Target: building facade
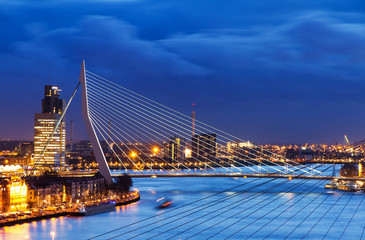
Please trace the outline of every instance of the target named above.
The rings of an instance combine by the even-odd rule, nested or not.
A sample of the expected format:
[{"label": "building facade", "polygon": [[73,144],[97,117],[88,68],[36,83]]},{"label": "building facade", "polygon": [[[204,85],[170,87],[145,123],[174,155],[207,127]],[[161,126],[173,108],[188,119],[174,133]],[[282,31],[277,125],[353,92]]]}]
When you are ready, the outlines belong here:
[{"label": "building facade", "polygon": [[202,134],[198,135],[194,135],[192,138],[192,152],[191,154],[193,159],[215,159],[216,157],[217,151],[216,134]]},{"label": "building facade", "polygon": [[7,178],[2,178],[0,182],[0,200],[1,198],[0,207],[0,212],[8,212],[23,211],[27,210],[28,206],[27,201],[27,186],[24,180],[23,180],[19,177],[11,177]]},{"label": "building facade", "polygon": [[175,137],[170,137],[168,142],[165,146],[166,150],[165,151],[165,157],[166,157],[172,160],[182,160],[183,156],[182,153],[183,153],[182,149],[183,141],[181,138],[174,136]]},{"label": "building facade", "polygon": [[58,167],[65,164],[65,154],[66,140],[65,121],[61,121],[51,140],[49,140],[57,124],[61,118],[63,111],[64,100],[59,99],[59,93],[61,90],[56,86],[47,85],[45,88],[45,96],[42,102],[42,113],[36,113],[34,117],[34,165],[40,168]]}]

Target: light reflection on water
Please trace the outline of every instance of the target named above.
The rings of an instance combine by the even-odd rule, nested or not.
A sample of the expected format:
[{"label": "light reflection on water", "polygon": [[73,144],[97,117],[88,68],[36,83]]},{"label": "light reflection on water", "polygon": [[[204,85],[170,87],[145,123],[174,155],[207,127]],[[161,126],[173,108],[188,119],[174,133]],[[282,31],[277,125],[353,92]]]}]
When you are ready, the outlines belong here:
[{"label": "light reflection on water", "polygon": [[[335,201],[339,200],[335,208],[332,208],[314,230],[308,234],[308,239],[322,238],[329,227],[350,198],[351,194],[337,191],[323,189],[324,183],[312,188],[310,187],[319,182],[315,180],[304,181],[294,179],[289,182],[285,179],[279,179],[272,182],[247,191],[238,192],[245,188],[268,181],[268,179],[228,178],[153,178],[149,179],[134,179],[134,187],[140,190],[141,198],[139,202],[126,206],[117,207],[115,211],[87,217],[66,217],[54,218],[0,229],[0,240],[16,240],[33,239],[51,239],[50,232],[55,231],[55,240],[77,240],[86,239],[119,227],[151,217],[156,216],[153,221],[165,219],[169,210],[181,207],[186,204],[212,195],[235,186],[242,185],[241,187],[224,192],[223,196],[231,198],[212,207],[195,213],[191,218],[203,218],[196,220],[202,222],[205,214],[217,215],[218,217],[201,225],[185,226],[187,234],[191,234],[226,219],[238,212],[245,206],[250,210],[257,210],[256,215],[248,217],[232,227],[230,231],[237,231],[247,221],[256,220],[255,224],[238,235],[235,239],[241,239],[246,237],[261,226],[265,226],[265,232],[270,232],[284,222],[286,217],[292,216],[304,206],[309,205],[309,210],[304,211],[291,219],[290,223],[272,235],[272,239],[282,239],[310,213],[310,209],[315,208],[323,199],[328,198],[315,213],[294,232],[293,238],[301,238],[325,213],[332,206]],[[336,223],[327,236],[328,239],[337,238],[341,234],[360,201],[364,193],[354,195],[350,203],[341,214],[341,225]],[[359,239],[364,226],[360,224],[365,216],[365,207],[361,206],[346,232],[343,239]],[[173,199],[175,208],[156,210],[156,200],[162,197],[167,197]],[[279,218],[266,226],[264,225],[272,219],[274,215],[280,213],[270,213],[264,218],[258,220],[258,216],[265,214],[271,209],[277,208],[280,212],[288,206],[293,206]],[[222,211],[225,207],[236,204],[235,202],[247,197],[253,197],[251,201],[233,208],[225,213]],[[213,228],[204,232],[204,236],[198,235],[195,239],[204,239],[208,236],[214,234],[218,228]],[[222,223],[221,229],[244,215],[240,214]],[[176,228],[171,234],[159,239],[164,239],[185,228],[178,228],[176,222]],[[299,201],[304,189],[308,189],[309,194]],[[217,235],[216,239],[221,239],[230,234],[221,232],[228,235]],[[272,186],[270,192],[262,193],[268,186]],[[260,239],[264,237],[259,231],[255,238]],[[283,190],[292,186],[292,191],[287,192]],[[179,238],[184,239],[190,236],[182,234]],[[269,199],[277,198],[276,202],[270,203]],[[201,203],[199,202],[187,207],[191,208]],[[140,239],[146,239],[147,235],[143,235]],[[217,200],[218,196],[209,198]],[[194,230],[189,231],[189,227]]]}]

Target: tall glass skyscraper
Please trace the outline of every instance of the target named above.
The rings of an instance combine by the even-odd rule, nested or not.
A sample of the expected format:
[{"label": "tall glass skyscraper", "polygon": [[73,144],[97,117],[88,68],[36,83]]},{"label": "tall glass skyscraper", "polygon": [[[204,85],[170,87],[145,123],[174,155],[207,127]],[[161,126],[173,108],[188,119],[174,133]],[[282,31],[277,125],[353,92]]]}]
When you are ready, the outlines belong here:
[{"label": "tall glass skyscraper", "polygon": [[45,85],[45,95],[42,101],[42,113],[36,113],[34,116],[34,166],[41,168],[48,168],[60,166],[65,164],[65,152],[66,138],[65,123],[63,119],[54,135],[46,148],[44,154],[43,151],[49,140],[60,118],[63,111],[64,101],[63,99],[59,99],[61,89],[57,86]]}]

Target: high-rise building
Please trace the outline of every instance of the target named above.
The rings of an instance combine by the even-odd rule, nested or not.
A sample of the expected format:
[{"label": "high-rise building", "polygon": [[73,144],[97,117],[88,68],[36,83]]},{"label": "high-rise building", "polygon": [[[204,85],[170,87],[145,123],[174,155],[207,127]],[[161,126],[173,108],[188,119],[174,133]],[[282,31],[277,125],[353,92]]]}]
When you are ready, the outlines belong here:
[{"label": "high-rise building", "polygon": [[217,149],[216,148],[216,134],[202,134],[198,135],[194,135],[192,138],[192,158],[203,159],[214,159],[216,156]]},{"label": "high-rise building", "polygon": [[[41,168],[61,166],[65,164],[65,146],[66,140],[65,123],[63,119],[49,143],[49,140],[63,112],[64,100],[59,98],[60,94],[58,93],[61,91],[58,86],[45,85],[45,96],[42,102],[42,113],[36,113],[34,117],[34,164]],[[44,149],[47,144],[46,150]]]},{"label": "high-rise building", "polygon": [[173,160],[181,160],[183,156],[182,153],[182,147],[183,143],[182,139],[176,136],[172,137],[170,137],[168,142],[169,143],[165,144],[166,151],[165,149],[165,156]]},{"label": "high-rise building", "polygon": [[53,113],[62,114],[63,111],[64,101],[63,99],[59,99],[60,93],[60,91],[62,91],[58,86],[46,85],[44,89],[45,91],[45,96],[43,100],[42,101],[42,113]]}]

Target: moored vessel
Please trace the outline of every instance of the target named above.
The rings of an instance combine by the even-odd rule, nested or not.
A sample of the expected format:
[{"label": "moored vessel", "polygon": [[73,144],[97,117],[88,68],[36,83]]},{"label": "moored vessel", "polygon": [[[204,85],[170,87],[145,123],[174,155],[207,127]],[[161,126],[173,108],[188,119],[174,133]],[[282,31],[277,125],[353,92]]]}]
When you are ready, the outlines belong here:
[{"label": "moored vessel", "polygon": [[340,184],[338,188],[339,190],[348,191],[354,192],[360,190],[358,184],[350,182],[346,182],[348,183],[344,183]]},{"label": "moored vessel", "polygon": [[338,189],[339,185],[337,181],[332,181],[324,186],[326,187],[324,188],[329,189]]},{"label": "moored vessel", "polygon": [[111,211],[115,209],[116,203],[115,201],[109,201],[107,202],[100,202],[91,204],[87,204],[79,206],[78,206],[76,210],[71,212],[70,213],[71,216],[85,216],[92,215],[105,212]]}]

